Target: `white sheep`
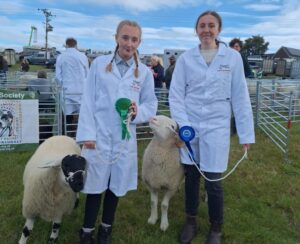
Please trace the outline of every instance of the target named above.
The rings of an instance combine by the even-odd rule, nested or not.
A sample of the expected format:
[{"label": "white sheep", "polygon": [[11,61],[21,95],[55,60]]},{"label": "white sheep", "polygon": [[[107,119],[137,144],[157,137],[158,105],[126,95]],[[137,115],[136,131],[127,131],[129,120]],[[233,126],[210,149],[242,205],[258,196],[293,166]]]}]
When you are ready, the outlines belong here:
[{"label": "white sheep", "polygon": [[164,194],[161,204],[161,220],[160,229],[164,231],[169,227],[168,218],[168,212],[169,202],[172,196],[174,195],[183,179],[184,173],[183,168],[180,162],[179,150],[178,147],[183,146],[183,142],[179,138],[176,132],[178,129],[176,122],[167,117],[162,115],[159,115],[150,120],[149,125],[153,132],[153,138],[146,148],[143,156],[142,175],[143,180],[151,194],[151,214],[148,220],[148,223],[155,224],[158,218],[157,208],[158,200],[158,192],[163,190]]},{"label": "white sheep", "polygon": [[53,136],[42,143],[37,149],[26,165],[23,176],[24,192],[22,207],[22,212],[26,220],[20,240],[18,244],[25,244],[33,227],[35,218],[39,217],[45,220],[53,222],[52,231],[47,243],[55,242],[58,239],[59,229],[62,219],[65,214],[70,214],[74,207],[77,199],[78,193],[83,187],[86,161],[83,157],[79,156],[81,152],[80,148],[72,138],[65,136]]}]

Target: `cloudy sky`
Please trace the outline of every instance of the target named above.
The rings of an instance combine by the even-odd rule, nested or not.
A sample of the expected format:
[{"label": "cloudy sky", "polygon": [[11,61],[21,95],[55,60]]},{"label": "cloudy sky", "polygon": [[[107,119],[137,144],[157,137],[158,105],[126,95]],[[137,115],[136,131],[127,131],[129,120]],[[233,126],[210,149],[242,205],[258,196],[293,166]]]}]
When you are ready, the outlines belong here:
[{"label": "cloudy sky", "polygon": [[23,46],[28,44],[32,25],[37,28],[37,42],[33,45],[45,45],[45,15],[37,9],[47,8],[53,15],[50,24],[54,27],[53,32],[49,32],[49,45],[54,46],[59,50],[63,50],[63,43],[67,37],[75,37],[78,41],[79,47],[105,51],[113,50],[115,45],[114,36],[117,24],[124,19],[136,20],[142,27],[143,31],[142,42],[139,49],[141,53],[149,54],[154,53],[163,53],[164,49],[170,48],[185,49],[193,47],[199,42],[194,30],[195,21],[200,13],[206,10],[215,10],[220,14],[223,20],[223,28],[219,38],[227,43],[234,37],[238,37],[244,40],[255,35],[260,35],[270,43],[268,53],[276,52],[281,46],[285,46],[300,49],[300,0],[233,0],[229,1],[213,0],[33,0],[29,1],[21,0],[0,0],[0,48],[14,48],[20,52]]}]

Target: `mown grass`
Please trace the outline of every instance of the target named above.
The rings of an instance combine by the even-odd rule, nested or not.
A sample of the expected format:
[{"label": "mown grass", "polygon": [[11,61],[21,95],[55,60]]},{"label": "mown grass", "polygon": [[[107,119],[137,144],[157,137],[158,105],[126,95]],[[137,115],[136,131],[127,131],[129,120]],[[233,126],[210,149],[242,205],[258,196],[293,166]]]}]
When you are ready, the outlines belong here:
[{"label": "mown grass", "polygon": [[[291,131],[291,137],[289,157],[292,163],[286,163],[281,153],[259,129],[256,133],[257,144],[253,145],[249,153],[249,159],[240,164],[238,168],[229,178],[224,181],[225,199],[225,217],[223,243],[300,243],[300,142],[299,138],[300,126],[295,124]],[[170,228],[165,232],[160,231],[159,222],[154,226],[146,224],[150,211],[150,197],[139,175],[139,185],[137,191],[129,192],[125,197],[121,198],[116,215],[112,238],[112,244],[172,244],[178,243],[178,235],[184,220],[184,210],[183,185],[171,201],[169,212]],[[21,153],[1,153],[0,172],[0,243],[16,243],[20,236],[24,220],[21,213],[22,195],[23,190],[22,183],[22,176],[24,167],[32,152],[25,152]],[[78,231],[82,224],[84,204],[84,195],[81,195],[80,206],[71,215],[64,218],[58,243],[78,243]],[[198,219],[200,223],[199,234],[193,243],[203,243],[209,227],[206,204],[204,202],[203,184],[201,184],[201,200]],[[41,220],[37,220],[34,229],[28,243],[45,243],[52,225]],[[242,150],[235,135],[232,139],[230,166],[242,156]],[[140,166],[143,152],[148,142],[142,140],[139,144],[139,164]]]}]

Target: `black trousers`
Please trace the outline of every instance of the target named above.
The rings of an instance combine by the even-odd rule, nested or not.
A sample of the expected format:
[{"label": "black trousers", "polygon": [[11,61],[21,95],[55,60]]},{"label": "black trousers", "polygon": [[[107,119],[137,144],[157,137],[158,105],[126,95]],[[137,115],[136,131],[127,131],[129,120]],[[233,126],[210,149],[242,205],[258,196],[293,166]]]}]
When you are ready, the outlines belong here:
[{"label": "black trousers", "polygon": [[[196,216],[198,212],[199,202],[200,174],[195,165],[188,165],[184,164],[185,178],[185,210],[187,215]],[[224,209],[223,190],[221,181],[212,182],[205,180],[205,188],[207,193],[208,199],[208,203],[209,219],[210,223],[223,224],[223,207]],[[210,179],[218,179],[223,175],[220,173],[216,173],[204,172],[205,176]]]},{"label": "black trousers", "polygon": [[[87,194],[86,198],[85,211],[84,222],[83,227],[86,228],[94,228],[96,222],[100,207],[102,194]],[[112,192],[111,192],[108,188],[104,194],[103,208],[102,215],[102,223],[109,224],[107,225],[112,225],[113,223],[116,210],[118,203],[119,197],[118,197]]]}]

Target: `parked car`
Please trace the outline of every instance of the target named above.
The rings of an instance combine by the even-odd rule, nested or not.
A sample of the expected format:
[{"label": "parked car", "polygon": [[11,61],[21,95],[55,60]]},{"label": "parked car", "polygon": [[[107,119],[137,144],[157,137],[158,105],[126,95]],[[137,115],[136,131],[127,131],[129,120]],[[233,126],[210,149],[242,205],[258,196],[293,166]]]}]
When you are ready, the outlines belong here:
[{"label": "parked car", "polygon": [[45,64],[48,69],[55,69],[56,61],[56,59],[52,58],[53,59],[48,59],[45,63]]},{"label": "parked car", "polygon": [[[40,53],[36,53],[30,56],[27,56],[26,58],[29,63],[30,64],[39,65],[43,65],[47,64],[45,62],[45,52],[38,52]],[[52,62],[50,63],[55,63],[56,61],[56,56],[51,53],[48,53],[48,57],[47,61]]]}]

